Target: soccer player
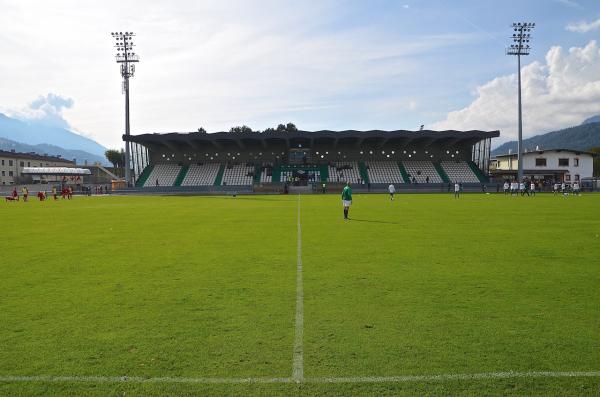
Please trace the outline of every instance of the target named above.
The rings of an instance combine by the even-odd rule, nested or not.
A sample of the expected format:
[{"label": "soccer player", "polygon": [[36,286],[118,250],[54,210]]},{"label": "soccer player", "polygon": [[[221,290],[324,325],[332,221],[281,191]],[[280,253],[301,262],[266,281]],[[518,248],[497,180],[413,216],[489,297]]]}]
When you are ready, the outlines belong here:
[{"label": "soccer player", "polygon": [[509,185],[508,181],[505,181],[504,186],[503,184],[504,195],[508,195],[509,191]]},{"label": "soccer player", "polygon": [[563,196],[567,196],[568,194],[565,182],[562,182],[561,186],[561,190],[563,194]]},{"label": "soccer player", "polygon": [[522,197],[525,193],[525,184],[523,181],[519,183],[519,190],[521,194]]},{"label": "soccer player", "polygon": [[390,184],[388,187],[389,192],[390,196],[390,200],[393,201],[394,201],[395,187],[393,184]]},{"label": "soccer player", "polygon": [[559,189],[559,185],[558,183],[554,183],[553,190],[553,194],[556,195],[557,195]]},{"label": "soccer player", "polygon": [[57,194],[57,190],[55,186],[53,186],[52,189],[52,194],[55,201],[58,199]]},{"label": "soccer player", "polygon": [[573,185],[573,195],[581,196],[580,195],[580,187],[578,182],[574,182]]},{"label": "soccer player", "polygon": [[536,192],[536,186],[533,180],[532,180],[530,184],[530,190],[532,195],[535,196]]},{"label": "soccer player", "polygon": [[342,195],[342,200],[344,212],[344,218],[345,220],[349,219],[348,215],[350,206],[351,206],[352,202],[352,193],[349,182],[347,182],[345,187],[343,188]]},{"label": "soccer player", "polygon": [[455,182],[454,187],[454,198],[459,198],[460,194],[460,184],[457,182]]},{"label": "soccer player", "polygon": [[23,201],[26,202],[28,201],[28,189],[25,185],[22,189]]}]

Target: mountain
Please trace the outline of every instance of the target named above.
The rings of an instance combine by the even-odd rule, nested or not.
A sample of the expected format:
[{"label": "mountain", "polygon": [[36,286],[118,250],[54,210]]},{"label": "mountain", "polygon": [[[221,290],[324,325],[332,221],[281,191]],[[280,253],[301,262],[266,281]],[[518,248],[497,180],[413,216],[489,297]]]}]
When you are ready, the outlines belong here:
[{"label": "mountain", "polygon": [[582,125],[589,124],[593,123],[600,122],[600,115],[596,115],[596,116],[591,117],[583,121]]},{"label": "mountain", "polygon": [[95,155],[103,157],[106,148],[91,139],[85,137],[63,128],[50,126],[34,122],[25,122],[12,118],[0,113],[0,138],[5,138],[13,141],[30,145],[37,145],[42,144],[55,145],[60,148],[64,148],[67,150],[78,150],[88,152]]},{"label": "mountain", "polygon": [[[600,122],[587,122],[592,118],[585,121],[582,125],[551,132],[539,135],[523,140],[523,148],[530,151],[535,150],[538,146],[540,150],[547,149],[562,149],[585,150],[595,146],[600,148]],[[517,141],[511,141],[503,144],[491,152],[491,156],[509,153],[509,149],[513,153],[517,153]],[[594,116],[599,118],[600,116]]]},{"label": "mountain", "polygon": [[8,151],[13,150],[25,153],[34,152],[41,155],[47,154],[48,155],[59,155],[63,158],[69,160],[76,159],[76,163],[80,165],[87,161],[88,164],[92,164],[96,162],[100,162],[104,165],[110,165],[104,156],[100,156],[80,150],[69,150],[57,146],[45,144],[31,145],[13,141],[5,138],[0,138],[0,150]]}]

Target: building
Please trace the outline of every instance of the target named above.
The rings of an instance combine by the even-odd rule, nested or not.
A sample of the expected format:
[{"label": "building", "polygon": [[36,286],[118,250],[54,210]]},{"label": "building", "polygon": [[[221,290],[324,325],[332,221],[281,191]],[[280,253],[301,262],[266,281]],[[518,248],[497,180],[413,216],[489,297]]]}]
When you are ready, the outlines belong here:
[{"label": "building", "polygon": [[[551,149],[547,150],[542,150],[530,151],[523,154],[523,168],[525,177],[540,180],[556,181],[569,183],[593,176],[593,161],[595,154],[589,152],[566,149]],[[516,178],[518,169],[518,157],[516,153],[511,154],[497,155],[492,159],[491,170],[492,175],[502,178]]]},{"label": "building", "polygon": [[379,131],[349,131],[220,132],[208,134],[199,132],[131,135],[122,137],[131,147],[133,171],[137,187],[194,187],[207,189],[212,186],[264,186],[291,183],[296,187],[323,183],[334,184],[386,185],[390,183],[411,185],[424,184],[447,184],[453,182],[480,184],[486,182],[489,167],[491,139],[499,136],[499,131]]},{"label": "building", "polygon": [[34,153],[23,153],[12,151],[0,151],[0,185],[9,185],[27,183],[31,183],[31,177],[27,175],[23,175],[23,171],[25,167],[75,167],[75,162],[55,156],[41,155]]}]

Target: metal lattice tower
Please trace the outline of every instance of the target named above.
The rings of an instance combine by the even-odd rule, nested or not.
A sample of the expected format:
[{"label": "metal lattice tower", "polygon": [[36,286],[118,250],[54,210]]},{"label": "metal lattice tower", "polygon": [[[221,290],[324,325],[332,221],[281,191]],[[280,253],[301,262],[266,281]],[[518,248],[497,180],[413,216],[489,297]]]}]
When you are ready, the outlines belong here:
[{"label": "metal lattice tower", "polygon": [[531,48],[530,44],[531,36],[530,32],[535,27],[535,23],[522,22],[512,23],[513,33],[511,38],[513,42],[506,50],[506,55],[516,55],[518,60],[518,180],[523,181],[523,159],[522,126],[522,111],[521,88],[521,56],[529,55]]},{"label": "metal lattice tower", "polygon": [[[114,47],[117,49],[116,62],[120,64],[121,74],[123,78],[123,83],[122,90],[125,95],[125,135],[129,137],[130,133],[129,97],[129,78],[134,76],[135,70],[135,63],[139,62],[139,56],[133,52],[134,43],[133,42],[134,32],[112,32],[111,34],[115,41]],[[125,142],[125,178],[128,187],[132,184],[131,171],[130,144],[127,139]]]}]

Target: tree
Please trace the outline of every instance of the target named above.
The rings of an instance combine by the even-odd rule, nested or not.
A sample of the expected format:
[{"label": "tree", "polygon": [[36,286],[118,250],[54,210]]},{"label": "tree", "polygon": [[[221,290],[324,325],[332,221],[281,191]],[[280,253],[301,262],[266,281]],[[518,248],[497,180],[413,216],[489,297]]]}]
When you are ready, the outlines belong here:
[{"label": "tree", "polygon": [[262,132],[264,133],[273,133],[277,131],[273,128],[269,127]]},{"label": "tree", "polygon": [[600,147],[592,147],[588,149],[588,152],[591,152],[596,154],[596,156],[593,161],[593,176],[596,177],[600,177]]},{"label": "tree", "polygon": [[285,125],[284,124],[280,124],[276,127],[276,131],[279,132],[294,132],[298,131],[297,127],[293,123],[289,122]]},{"label": "tree", "polygon": [[232,127],[229,131],[231,133],[250,133],[254,131],[249,127],[245,125],[241,126]]},{"label": "tree", "polygon": [[201,133],[207,133],[207,132],[203,127],[199,127],[201,128],[198,128],[198,132]]},{"label": "tree", "polygon": [[110,163],[113,164],[113,169],[114,167],[115,171],[119,168],[124,166],[125,162],[125,153],[123,149],[118,150],[110,149],[105,151],[105,156]]}]

